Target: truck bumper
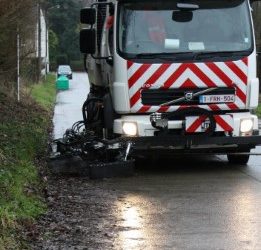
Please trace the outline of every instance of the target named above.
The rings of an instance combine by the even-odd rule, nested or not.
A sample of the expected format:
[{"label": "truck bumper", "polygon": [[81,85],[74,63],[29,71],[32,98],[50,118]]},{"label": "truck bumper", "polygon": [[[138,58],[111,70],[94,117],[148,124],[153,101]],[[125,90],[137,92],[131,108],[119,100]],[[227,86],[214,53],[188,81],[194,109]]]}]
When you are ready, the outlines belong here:
[{"label": "truck bumper", "polygon": [[133,148],[137,150],[162,149],[179,150],[191,152],[190,151],[210,152],[214,153],[225,152],[227,153],[232,152],[243,152],[256,147],[257,145],[261,145],[261,135],[258,134],[258,130],[254,133],[258,135],[249,136],[245,137],[245,136],[238,137],[228,136],[207,136],[199,135],[179,136],[173,135],[145,137],[122,137],[117,140],[121,141],[130,142],[133,144]]},{"label": "truck bumper", "polygon": [[[154,136],[157,130],[152,126],[149,115],[130,115],[126,116],[122,116],[121,118],[114,120],[114,127],[113,129],[115,134],[124,135],[123,126],[126,123],[132,123],[136,125],[137,131],[137,136],[144,137],[149,137]],[[236,113],[228,113],[221,116],[225,121],[224,117],[230,117],[230,122],[225,124],[231,127],[230,134],[237,137],[241,135],[240,128],[241,121],[245,119],[251,119],[253,122],[253,131],[258,130],[258,118],[254,115],[249,112],[240,112]],[[168,129],[173,131],[182,130],[186,130],[186,126],[187,120],[168,120]],[[193,134],[205,134],[199,131],[200,127],[200,123],[197,130],[193,131]],[[216,132],[224,132],[221,127],[217,124]]]},{"label": "truck bumper", "polygon": [[[239,113],[228,113],[232,120],[231,131],[217,131],[211,135],[204,133],[187,133],[186,128],[186,121],[182,120],[172,121],[168,121],[168,128],[162,131],[157,130],[152,126],[148,115],[136,115],[124,116],[119,119],[115,120],[114,127],[114,131],[116,134],[120,134],[119,140],[131,142],[133,143],[133,148],[137,150],[166,149],[178,151],[179,150],[183,152],[199,151],[201,153],[205,152],[214,153],[246,152],[260,144],[261,146],[261,134],[259,134],[258,121],[257,116],[253,115],[249,112],[243,112]],[[126,122],[135,124],[137,133],[136,136],[131,137],[123,134],[123,124]],[[252,131],[245,133],[241,132],[241,122],[245,120],[245,119],[252,120],[253,124]]]}]

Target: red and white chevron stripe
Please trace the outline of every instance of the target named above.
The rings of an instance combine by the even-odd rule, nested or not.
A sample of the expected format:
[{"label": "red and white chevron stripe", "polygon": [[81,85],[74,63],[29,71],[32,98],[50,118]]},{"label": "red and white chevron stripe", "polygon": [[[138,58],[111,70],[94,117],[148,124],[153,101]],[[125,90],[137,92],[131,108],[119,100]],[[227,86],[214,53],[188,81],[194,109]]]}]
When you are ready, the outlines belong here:
[{"label": "red and white chevron stripe", "polygon": [[131,112],[136,113],[177,111],[185,106],[167,106],[163,107],[155,106],[146,106],[141,103],[141,89],[158,89],[181,88],[232,87],[236,87],[236,96],[235,103],[202,105],[197,106],[209,110],[229,110],[244,109],[246,106],[246,102],[248,78],[248,58],[241,59],[243,60],[224,62],[190,63],[157,64],[142,64],[129,61],[127,62],[128,74],[128,81],[130,102]]},{"label": "red and white chevron stripe", "polygon": [[[189,116],[191,117],[186,117],[186,132],[189,133],[197,133],[204,132],[206,129],[205,124],[208,118],[205,116]],[[230,115],[214,115],[214,118],[216,122],[216,132],[232,132],[234,129],[234,121],[232,116]]]}]

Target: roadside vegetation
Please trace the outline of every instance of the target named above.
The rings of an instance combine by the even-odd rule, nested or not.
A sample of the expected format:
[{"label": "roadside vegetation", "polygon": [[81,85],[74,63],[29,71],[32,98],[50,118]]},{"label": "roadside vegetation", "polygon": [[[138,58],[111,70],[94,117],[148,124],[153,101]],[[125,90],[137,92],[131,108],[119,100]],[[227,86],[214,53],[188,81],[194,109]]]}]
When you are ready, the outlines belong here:
[{"label": "roadside vegetation", "polygon": [[261,97],[258,99],[260,100],[259,105],[256,111],[257,116],[260,118],[261,118]]},{"label": "roadside vegetation", "polygon": [[54,70],[61,64],[70,64],[74,71],[83,70],[82,63],[82,59],[79,47],[79,29],[80,31],[79,16],[80,10],[85,4],[86,0],[82,1],[76,0],[45,0],[43,4],[47,10],[49,25],[49,37],[50,59],[50,67]]},{"label": "roadside vegetation", "polygon": [[44,213],[46,209],[45,204],[41,197],[41,191],[43,187],[40,180],[39,173],[44,166],[48,136],[48,128],[50,128],[51,112],[54,102],[55,94],[54,75],[47,76],[47,81],[37,85],[32,85],[31,95],[26,91],[23,95],[20,104],[13,97],[8,94],[0,92],[0,190],[0,250],[5,249],[23,249],[27,247],[23,244],[25,236],[22,233],[25,227],[30,228],[35,218]]},{"label": "roadside vegetation", "polygon": [[47,75],[46,79],[43,83],[43,84],[32,85],[31,90],[31,94],[32,96],[35,100],[37,102],[47,110],[51,112],[54,104],[54,99],[56,94],[55,83],[55,76],[54,74],[50,74],[48,75]]}]

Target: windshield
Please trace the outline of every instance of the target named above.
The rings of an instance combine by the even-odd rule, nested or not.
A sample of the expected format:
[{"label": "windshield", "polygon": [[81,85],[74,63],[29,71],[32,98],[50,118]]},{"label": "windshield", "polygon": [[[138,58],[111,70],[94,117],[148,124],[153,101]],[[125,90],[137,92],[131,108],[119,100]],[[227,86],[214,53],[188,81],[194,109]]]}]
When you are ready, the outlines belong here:
[{"label": "windshield", "polygon": [[249,51],[252,47],[252,34],[249,10],[247,1],[240,0],[232,1],[201,0],[195,1],[187,8],[181,8],[177,1],[160,1],[156,1],[131,2],[124,2],[119,6],[118,47],[119,51],[126,56],[133,57],[138,55],[141,57],[151,54],[193,54],[198,51],[201,54],[212,52],[238,52]]},{"label": "windshield", "polygon": [[61,72],[67,72],[71,71],[71,70],[70,66],[59,66],[59,67],[58,71]]}]

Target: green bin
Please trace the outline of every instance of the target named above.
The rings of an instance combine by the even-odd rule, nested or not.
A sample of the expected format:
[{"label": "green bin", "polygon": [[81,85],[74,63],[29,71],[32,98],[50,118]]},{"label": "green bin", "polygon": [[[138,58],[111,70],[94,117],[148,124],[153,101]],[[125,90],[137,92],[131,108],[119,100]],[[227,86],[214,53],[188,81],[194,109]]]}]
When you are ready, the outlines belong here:
[{"label": "green bin", "polygon": [[69,81],[67,77],[65,76],[61,76],[57,79],[56,84],[57,91],[58,90],[68,90],[69,88]]}]

